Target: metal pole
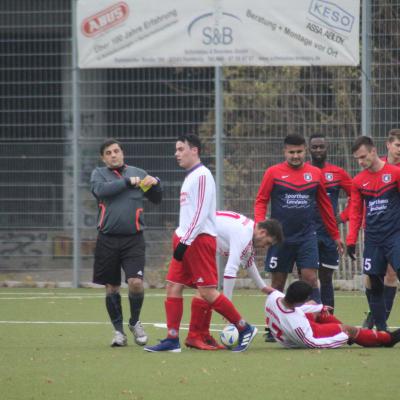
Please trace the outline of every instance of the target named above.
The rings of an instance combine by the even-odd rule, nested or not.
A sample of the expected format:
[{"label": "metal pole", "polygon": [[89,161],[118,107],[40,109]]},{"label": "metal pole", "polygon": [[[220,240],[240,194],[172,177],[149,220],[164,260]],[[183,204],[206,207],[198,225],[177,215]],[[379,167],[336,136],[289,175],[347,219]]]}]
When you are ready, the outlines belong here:
[{"label": "metal pole", "polygon": [[[216,188],[217,192],[216,197],[217,210],[220,210],[224,208],[224,156],[223,139],[224,135],[223,130],[223,68],[217,65],[215,68],[215,150],[216,182]],[[219,274],[219,288],[222,288],[223,276],[223,269],[221,257],[219,254],[217,257],[217,263]]]},{"label": "metal pole", "polygon": [[80,123],[80,92],[79,87],[80,77],[80,73],[78,65],[76,28],[77,18],[77,0],[73,0],[72,5],[72,90],[72,114],[73,118],[72,141],[73,173],[73,279],[72,284],[75,289],[79,286],[79,282],[81,261],[81,254],[80,250],[81,246],[80,233],[79,225],[81,212],[80,201],[80,189],[79,185],[80,177],[80,158],[79,145]]},{"label": "metal pole", "polygon": [[372,134],[371,129],[371,114],[372,110],[371,103],[371,97],[372,93],[371,84],[371,57],[371,26],[372,22],[371,17],[371,0],[362,0],[362,58],[361,62],[362,72],[362,116],[361,114],[362,122],[361,126],[362,128],[362,134],[370,136]]},{"label": "metal pole", "polygon": [[223,136],[224,136],[223,129],[223,88],[222,84],[223,78],[223,72],[222,67],[216,66],[215,69],[215,128],[216,148],[215,146],[216,169],[216,176],[217,198],[217,210],[223,209],[224,199],[223,187],[224,181],[224,159]]}]

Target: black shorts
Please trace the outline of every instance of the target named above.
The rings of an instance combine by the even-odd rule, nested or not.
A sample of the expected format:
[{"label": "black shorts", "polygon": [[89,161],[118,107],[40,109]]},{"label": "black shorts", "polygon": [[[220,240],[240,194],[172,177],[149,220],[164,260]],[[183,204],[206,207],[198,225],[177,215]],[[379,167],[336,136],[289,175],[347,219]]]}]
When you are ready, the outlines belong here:
[{"label": "black shorts", "polygon": [[96,244],[93,277],[93,282],[97,284],[110,284],[116,286],[121,285],[121,267],[124,271],[125,275],[125,283],[130,278],[138,278],[143,279],[145,260],[145,243],[142,231],[134,235],[106,235],[99,232]]}]

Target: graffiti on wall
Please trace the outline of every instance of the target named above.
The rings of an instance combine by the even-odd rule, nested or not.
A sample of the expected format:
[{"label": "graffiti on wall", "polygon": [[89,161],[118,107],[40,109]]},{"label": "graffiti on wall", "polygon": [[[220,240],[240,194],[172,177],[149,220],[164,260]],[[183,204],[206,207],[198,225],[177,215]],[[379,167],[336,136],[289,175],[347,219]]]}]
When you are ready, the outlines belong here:
[{"label": "graffiti on wall", "polygon": [[[44,268],[42,269],[69,267],[73,256],[73,240],[70,232],[60,231],[46,232],[28,231],[11,231],[9,232],[0,232],[0,270],[22,270]],[[95,247],[96,239],[87,237],[81,239],[81,257],[89,259],[93,256]]]}]

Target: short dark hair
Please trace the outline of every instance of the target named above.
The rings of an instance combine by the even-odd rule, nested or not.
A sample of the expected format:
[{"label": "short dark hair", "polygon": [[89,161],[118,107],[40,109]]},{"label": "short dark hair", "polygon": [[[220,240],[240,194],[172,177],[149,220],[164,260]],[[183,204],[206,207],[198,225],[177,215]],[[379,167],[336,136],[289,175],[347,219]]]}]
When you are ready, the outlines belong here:
[{"label": "short dark hair", "polygon": [[351,148],[352,153],[354,153],[360,149],[360,147],[364,145],[366,147],[370,150],[374,147],[374,143],[371,137],[363,135],[364,136],[359,136],[354,142]]},{"label": "short dark hair", "polygon": [[101,144],[100,149],[100,155],[104,156],[104,152],[106,148],[114,144],[116,144],[123,150],[122,144],[117,140],[112,138],[108,138],[110,139],[107,139]]},{"label": "short dark hair", "polygon": [[299,280],[294,282],[290,284],[286,291],[285,299],[288,303],[293,304],[298,304],[306,302],[310,297],[312,293],[312,286],[307,283],[303,281]]},{"label": "short dark hair", "polygon": [[284,145],[306,145],[306,143],[305,139],[302,135],[298,134],[289,134],[291,135],[287,135],[284,139]]},{"label": "short dark hair", "polygon": [[388,142],[391,143],[397,139],[398,140],[400,140],[400,129],[396,128],[392,129],[391,129],[388,134]]},{"label": "short dark hair", "polygon": [[326,139],[326,136],[322,133],[316,133],[312,134],[309,138],[309,141],[308,142],[310,143],[312,139],[318,138],[325,139]]},{"label": "short dark hair", "polygon": [[269,235],[275,239],[276,243],[280,243],[282,242],[284,238],[283,231],[281,223],[277,220],[272,218],[262,221],[258,222],[257,225],[260,229],[264,229],[267,231]]},{"label": "short dark hair", "polygon": [[187,133],[180,135],[177,139],[177,141],[185,142],[186,141],[189,145],[190,148],[196,147],[198,150],[198,154],[200,157],[201,153],[201,142],[199,136],[193,133]]}]

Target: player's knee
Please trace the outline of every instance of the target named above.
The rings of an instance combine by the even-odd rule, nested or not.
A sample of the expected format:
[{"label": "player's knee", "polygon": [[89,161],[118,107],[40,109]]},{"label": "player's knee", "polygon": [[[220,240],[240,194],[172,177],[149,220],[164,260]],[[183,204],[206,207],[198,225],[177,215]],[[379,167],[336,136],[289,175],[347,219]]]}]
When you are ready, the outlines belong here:
[{"label": "player's knee", "polygon": [[217,299],[220,294],[215,287],[197,287],[200,297],[208,303],[211,304]]},{"label": "player's knee", "polygon": [[183,285],[171,282],[167,282],[166,285],[166,293],[167,297],[182,297],[183,291],[184,286]]},{"label": "player's knee", "polygon": [[383,276],[379,275],[369,275],[370,279],[371,289],[371,294],[374,295],[378,296],[383,295],[384,289],[384,280]]},{"label": "player's knee", "polygon": [[114,294],[119,292],[120,288],[120,286],[110,285],[111,284],[106,284],[106,294]]},{"label": "player's knee", "polygon": [[318,277],[315,269],[302,269],[301,280],[307,283],[314,288],[318,287]]},{"label": "player's knee", "polygon": [[143,290],[143,280],[139,278],[129,278],[128,281],[129,290],[132,292],[144,291]]},{"label": "player's knee", "polygon": [[386,274],[384,280],[384,284],[387,286],[393,286],[393,287],[397,286],[398,276],[395,270],[389,265],[387,269]]}]

